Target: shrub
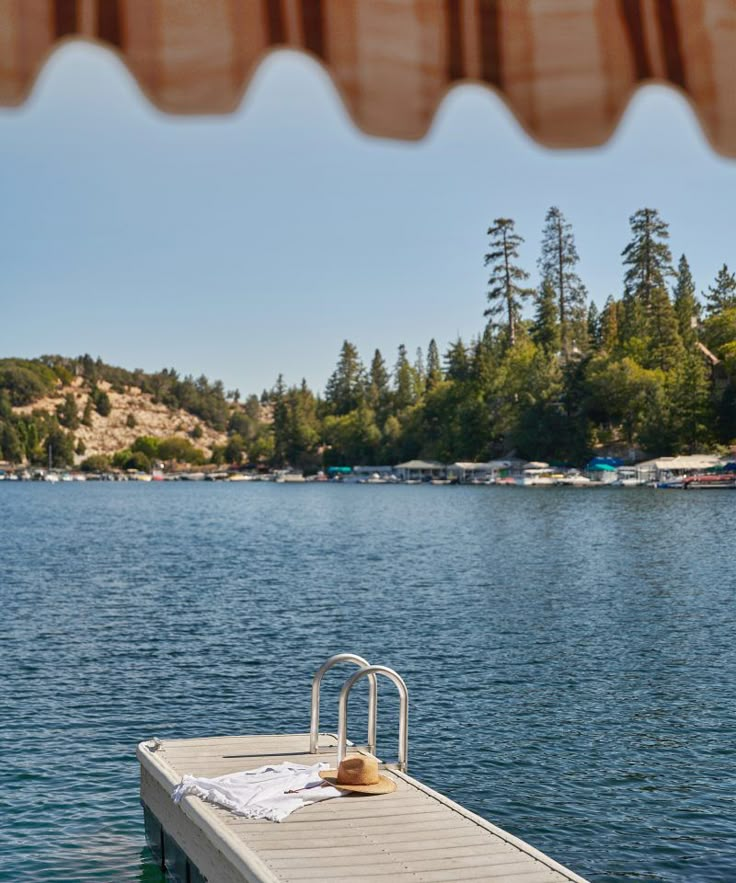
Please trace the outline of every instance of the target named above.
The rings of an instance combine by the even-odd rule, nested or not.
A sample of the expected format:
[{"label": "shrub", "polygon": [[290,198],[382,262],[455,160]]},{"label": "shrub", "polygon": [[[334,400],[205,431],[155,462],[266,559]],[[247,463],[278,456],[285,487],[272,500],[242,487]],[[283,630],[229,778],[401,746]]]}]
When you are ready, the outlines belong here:
[{"label": "shrub", "polygon": [[100,454],[95,454],[85,459],[80,465],[80,469],[85,472],[105,472],[109,471],[111,465],[110,460],[107,456]]},{"label": "shrub", "polygon": [[178,461],[201,465],[206,461],[203,452],[199,449],[194,447],[188,439],[176,436],[167,439],[161,440],[158,446],[158,456],[163,460],[178,460]]},{"label": "shrub", "polygon": [[159,450],[161,440],[152,436],[141,436],[136,439],[131,448],[132,452],[140,452],[144,454],[151,460],[160,457]]}]

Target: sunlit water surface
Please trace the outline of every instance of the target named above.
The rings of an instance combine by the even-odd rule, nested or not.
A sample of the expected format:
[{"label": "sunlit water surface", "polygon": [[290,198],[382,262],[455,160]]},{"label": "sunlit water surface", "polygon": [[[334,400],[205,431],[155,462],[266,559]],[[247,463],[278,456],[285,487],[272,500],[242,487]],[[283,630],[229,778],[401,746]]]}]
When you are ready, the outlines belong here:
[{"label": "sunlit water surface", "polygon": [[[11,881],[161,881],[144,843],[134,746],[142,738],[308,730],[310,676],[334,652],[350,650],[400,670],[411,688],[410,765],[413,774],[595,881],[731,881],[736,879],[734,732],[736,701],[736,623],[733,530],[736,493],[671,491],[221,484],[5,484],[0,485],[0,758],[0,879]],[[395,755],[395,701],[385,686],[380,714],[381,754]],[[338,674],[333,675],[323,697],[324,728],[333,726]],[[350,734],[361,736],[356,714]]]}]

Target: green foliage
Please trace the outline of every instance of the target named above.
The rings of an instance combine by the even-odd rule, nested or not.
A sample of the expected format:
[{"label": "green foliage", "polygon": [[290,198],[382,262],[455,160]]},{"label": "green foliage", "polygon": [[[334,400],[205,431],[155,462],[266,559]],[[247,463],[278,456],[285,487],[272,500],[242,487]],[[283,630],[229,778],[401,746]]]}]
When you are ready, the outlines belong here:
[{"label": "green foliage", "polygon": [[376,349],[371,362],[368,379],[368,386],[366,394],[369,407],[373,409],[379,419],[385,420],[391,409],[391,399],[390,376],[383,357],[380,350]]},{"label": "green foliage", "polygon": [[484,257],[484,266],[490,267],[487,296],[490,305],[483,314],[493,320],[496,316],[505,315],[509,346],[514,346],[517,338],[517,328],[520,321],[523,301],[533,294],[533,290],[522,285],[529,277],[529,273],[518,265],[519,247],[524,241],[522,237],[516,233],[514,221],[508,218],[496,218],[486,234],[490,237],[489,250]]},{"label": "green foliage", "polygon": [[346,414],[356,408],[364,400],[365,384],[365,371],[355,346],[345,339],[342,346],[337,365],[325,388],[325,400],[332,414],[339,415]]},{"label": "green foliage", "polygon": [[[698,450],[736,440],[736,279],[724,264],[707,296],[706,318],[703,323],[687,258],[681,256],[671,293],[667,281],[673,273],[667,226],[655,209],[642,209],[631,216],[631,240],[623,251],[624,283],[622,297],[609,297],[600,312],[593,302],[585,310],[586,292],[577,274],[578,258],[571,227],[554,206],[546,215],[539,266],[543,273],[532,316],[522,311],[531,293],[519,255],[522,242],[511,219],[498,217],[488,231],[488,323],[475,338],[451,342],[442,362],[436,340],[430,340],[426,361],[420,349],[412,363],[402,343],[391,372],[377,349],[366,372],[355,345],[344,340],[322,401],[305,383],[288,387],[281,375],[272,390],[245,398],[204,377],[181,379],[172,368],[154,374],[111,367],[88,355],[73,360],[49,355],[37,360],[0,359],[0,456],[15,462],[45,462],[50,448],[56,463],[70,462],[75,447],[70,431],[79,419],[73,394],[66,395],[56,414],[13,410],[57,390],[60,383],[82,376],[92,391],[82,414],[82,424],[91,425],[94,410],[106,411],[104,386],[119,390],[137,387],[170,407],[185,409],[205,425],[227,432],[227,441],[213,448],[211,461],[294,466],[309,471],[323,466],[389,463],[420,456],[449,462],[460,459],[477,460],[516,452],[520,457],[580,463],[603,446],[638,448],[654,455]],[[185,437],[162,439],[143,436],[111,459],[116,468],[148,468],[156,458],[200,465],[205,456]],[[190,437],[205,437],[199,424]]]},{"label": "green foliage", "polygon": [[164,461],[176,461],[196,465],[203,465],[206,459],[203,452],[199,449],[194,447],[188,439],[176,436],[158,441],[156,457]]},{"label": "green foliage", "polygon": [[57,407],[57,414],[60,424],[70,430],[76,430],[80,424],[79,415],[75,397],[73,393],[67,393],[64,397],[63,403]]},{"label": "green foliage", "polygon": [[109,457],[98,453],[87,458],[80,464],[80,469],[84,472],[104,473],[110,471],[111,467],[111,462]]},{"label": "green foliage", "polygon": [[17,429],[12,423],[3,421],[0,424],[0,459],[8,461],[12,463],[19,463],[23,462],[25,456],[25,452],[23,443]]},{"label": "green foliage", "polygon": [[245,451],[244,444],[242,437],[237,434],[233,434],[229,439],[227,444],[224,448],[223,453],[224,462],[238,465],[242,462]]},{"label": "green foliage", "polygon": [[376,462],[376,455],[381,439],[381,434],[375,422],[375,413],[364,403],[351,412],[343,415],[328,415],[324,422],[324,432],[325,440],[332,450],[327,459],[330,465],[370,464]]},{"label": "green foliage", "polygon": [[443,379],[443,374],[439,351],[436,341],[433,337],[428,346],[427,363],[427,390],[431,392]]},{"label": "green foliage", "polygon": [[405,345],[401,344],[398,349],[397,359],[393,374],[394,390],[394,407],[399,412],[404,411],[413,405],[416,400],[417,387],[416,374],[409,362]]},{"label": "green foliage", "polygon": [[57,376],[53,370],[37,361],[8,358],[10,359],[0,359],[0,390],[4,391],[12,406],[22,406],[31,404],[40,398],[51,393],[57,385]]},{"label": "green foliage", "polygon": [[144,453],[137,451],[132,453],[131,457],[127,461],[125,465],[125,469],[133,469],[144,472],[149,472],[151,468],[151,461]]},{"label": "green foliage", "polygon": [[727,265],[724,263],[717,275],[714,283],[704,295],[706,303],[706,311],[710,317],[716,313],[736,307],[736,276],[729,271]]},{"label": "green foliage", "polygon": [[679,259],[677,274],[677,281],[673,292],[674,308],[680,336],[686,348],[691,350],[697,339],[697,327],[700,316],[700,307],[695,294],[696,288],[686,256],[683,254]]},{"label": "green foliage", "polygon": [[544,352],[551,356],[559,352],[561,345],[561,334],[566,327],[569,336],[569,322],[564,326],[558,322],[558,295],[550,279],[546,277],[536,297],[536,311],[534,323],[532,330],[532,339]]},{"label": "green foliage", "polygon": [[[539,271],[543,280],[542,289],[548,286],[549,291],[547,295],[556,308],[556,319],[559,324],[559,344],[565,357],[569,357],[573,344],[582,342],[575,339],[581,335],[575,331],[585,316],[587,292],[575,269],[579,260],[571,225],[558,208],[553,206],[547,212],[543,233],[541,257],[538,262]],[[551,316],[546,321],[551,322]]]},{"label": "green foliage", "polygon": [[[44,442],[44,457],[39,461],[45,464],[50,460],[52,467],[61,468],[72,465],[74,461],[74,436],[70,433],[66,433],[56,424],[51,424]],[[36,452],[34,459],[39,462],[38,454]]]},{"label": "green foliage", "polygon": [[136,439],[131,447],[131,452],[138,452],[142,453],[151,460],[156,459],[166,459],[160,453],[161,439],[151,436],[141,436]]},{"label": "green foliage", "polygon": [[99,415],[106,418],[111,413],[112,407],[110,398],[106,391],[103,390],[96,386],[94,386],[91,391],[90,396],[94,407]]}]

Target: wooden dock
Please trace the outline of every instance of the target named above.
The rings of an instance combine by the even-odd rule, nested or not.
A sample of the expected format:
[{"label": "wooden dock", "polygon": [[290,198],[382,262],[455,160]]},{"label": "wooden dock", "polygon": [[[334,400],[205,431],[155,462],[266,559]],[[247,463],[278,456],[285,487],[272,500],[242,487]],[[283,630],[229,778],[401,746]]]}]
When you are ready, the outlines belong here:
[{"label": "wooden dock", "polygon": [[[219,883],[409,883],[460,883],[464,881],[504,881],[508,883],[586,883],[583,879],[530,846],[401,771],[384,771],[398,783],[396,792],[379,796],[349,796],[313,804],[298,810],[281,823],[246,819],[190,795],[175,805],[170,794],[185,774],[211,777],[288,761],[310,765],[320,760],[336,766],[338,740],[333,736],[320,735],[319,756],[309,753],[309,734],[199,738],[139,744],[137,753],[141,766],[141,796],[145,811],[147,832],[156,855],[180,881]],[[361,750],[349,747],[348,754]]]}]

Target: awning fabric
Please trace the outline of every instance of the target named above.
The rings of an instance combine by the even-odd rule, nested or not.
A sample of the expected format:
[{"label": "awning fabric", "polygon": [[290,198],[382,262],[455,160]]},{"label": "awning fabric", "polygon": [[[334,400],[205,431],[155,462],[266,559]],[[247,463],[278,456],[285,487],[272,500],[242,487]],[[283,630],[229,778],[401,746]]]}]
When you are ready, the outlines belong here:
[{"label": "awning fabric", "polygon": [[150,100],[166,112],[216,114],[235,110],[259,61],[275,46],[304,49],[326,66],[351,116],[364,131],[387,138],[416,139],[426,133],[439,103],[450,85],[464,80],[481,82],[499,91],[524,127],[544,145],[579,148],[604,142],[611,133],[638,83],[667,81],[690,98],[708,136],[719,151],[736,156],[736,95],[733,60],[736,55],[736,0],[0,0],[0,104],[15,105],[25,100],[44,61],[59,42],[77,37],[95,39],[117,50]]}]

